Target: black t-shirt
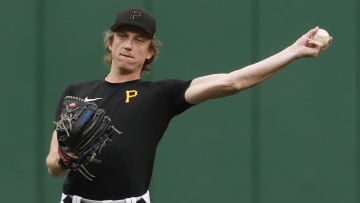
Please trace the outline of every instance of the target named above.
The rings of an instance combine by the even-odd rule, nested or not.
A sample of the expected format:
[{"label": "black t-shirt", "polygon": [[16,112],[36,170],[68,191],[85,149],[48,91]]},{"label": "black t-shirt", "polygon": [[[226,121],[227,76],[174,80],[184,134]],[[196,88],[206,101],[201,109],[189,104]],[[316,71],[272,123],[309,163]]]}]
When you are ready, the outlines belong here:
[{"label": "black t-shirt", "polygon": [[59,120],[62,102],[65,96],[76,96],[80,98],[91,100],[97,104],[99,108],[104,109],[106,113],[111,119],[113,124],[122,134],[113,136],[111,142],[108,142],[97,157],[102,163],[91,163],[85,167],[90,173],[96,176],[92,182],[87,179],[78,172],[70,172],[65,180],[63,188],[63,193],[71,195],[78,195],[88,199],[99,200],[121,199],[135,196],[139,196],[145,193],[148,189],[152,173],[156,148],[166,129],[170,121],[173,117],[192,106],[185,101],[184,94],[191,81],[171,80],[165,80],[157,82],[146,82],[141,80],[137,80],[121,83],[109,83],[103,80],[96,80],[69,85],[63,92],[59,101],[56,113],[55,120]]}]

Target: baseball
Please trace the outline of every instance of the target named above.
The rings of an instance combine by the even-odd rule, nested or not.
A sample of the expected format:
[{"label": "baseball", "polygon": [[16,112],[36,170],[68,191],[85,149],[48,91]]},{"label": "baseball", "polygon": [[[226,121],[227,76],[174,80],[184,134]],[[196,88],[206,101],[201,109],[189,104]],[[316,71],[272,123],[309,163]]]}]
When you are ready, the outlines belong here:
[{"label": "baseball", "polygon": [[329,33],[325,30],[320,28],[316,34],[312,36],[312,39],[322,44],[322,46],[326,46],[329,42]]}]

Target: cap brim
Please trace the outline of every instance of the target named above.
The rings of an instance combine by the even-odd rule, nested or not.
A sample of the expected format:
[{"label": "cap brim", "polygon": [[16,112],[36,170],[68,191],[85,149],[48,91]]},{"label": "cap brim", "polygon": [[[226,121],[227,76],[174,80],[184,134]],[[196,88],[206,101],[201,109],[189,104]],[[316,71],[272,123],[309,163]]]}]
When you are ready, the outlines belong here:
[{"label": "cap brim", "polygon": [[150,39],[153,38],[153,33],[145,27],[143,25],[133,22],[129,22],[127,23],[117,23],[111,26],[111,30],[114,32],[120,28],[120,27],[130,25],[130,26],[134,26],[139,28],[143,30],[147,35]]}]

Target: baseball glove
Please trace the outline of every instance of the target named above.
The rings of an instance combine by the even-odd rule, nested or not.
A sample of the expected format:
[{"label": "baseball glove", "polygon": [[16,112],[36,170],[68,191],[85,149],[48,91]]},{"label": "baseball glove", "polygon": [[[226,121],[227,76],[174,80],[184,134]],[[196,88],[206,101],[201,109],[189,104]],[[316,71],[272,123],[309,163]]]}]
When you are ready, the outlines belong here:
[{"label": "baseball glove", "polygon": [[66,96],[64,99],[61,113],[60,120],[54,122],[57,133],[58,146],[58,150],[60,157],[59,164],[62,168],[80,172],[85,177],[91,181],[95,176],[86,170],[85,166],[91,162],[99,163],[102,162],[95,157],[101,153],[101,149],[106,145],[107,141],[111,141],[111,137],[116,133],[121,134],[115,127],[110,125],[111,119],[105,115],[105,111],[102,109],[98,109],[96,104],[91,102],[86,102],[80,98],[72,96]]}]

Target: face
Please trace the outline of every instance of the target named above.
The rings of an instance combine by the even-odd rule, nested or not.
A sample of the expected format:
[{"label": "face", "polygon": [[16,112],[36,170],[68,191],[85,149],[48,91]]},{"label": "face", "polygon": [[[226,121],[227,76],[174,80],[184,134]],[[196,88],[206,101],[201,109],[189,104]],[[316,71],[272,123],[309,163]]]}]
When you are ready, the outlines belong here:
[{"label": "face", "polygon": [[126,26],[119,29],[114,33],[113,41],[109,43],[109,50],[111,51],[112,59],[112,67],[120,69],[124,73],[128,73],[139,72],[140,74],[143,65],[146,59],[152,59],[153,53],[150,48],[151,41],[141,29],[134,27],[130,26]]}]

